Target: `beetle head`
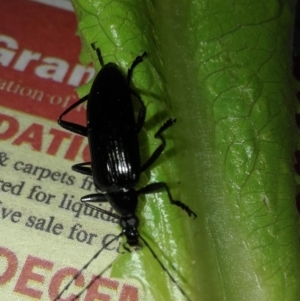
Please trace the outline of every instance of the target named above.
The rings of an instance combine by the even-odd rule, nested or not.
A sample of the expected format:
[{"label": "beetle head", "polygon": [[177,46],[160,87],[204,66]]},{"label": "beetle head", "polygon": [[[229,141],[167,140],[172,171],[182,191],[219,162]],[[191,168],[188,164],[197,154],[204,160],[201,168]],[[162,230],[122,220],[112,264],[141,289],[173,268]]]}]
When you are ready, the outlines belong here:
[{"label": "beetle head", "polygon": [[122,227],[122,231],[123,233],[126,237],[127,242],[131,249],[137,250],[141,248],[141,246],[139,242],[139,234],[137,229],[139,224],[139,220],[138,219],[134,214],[129,214],[131,215],[124,216],[120,218],[120,226]]}]

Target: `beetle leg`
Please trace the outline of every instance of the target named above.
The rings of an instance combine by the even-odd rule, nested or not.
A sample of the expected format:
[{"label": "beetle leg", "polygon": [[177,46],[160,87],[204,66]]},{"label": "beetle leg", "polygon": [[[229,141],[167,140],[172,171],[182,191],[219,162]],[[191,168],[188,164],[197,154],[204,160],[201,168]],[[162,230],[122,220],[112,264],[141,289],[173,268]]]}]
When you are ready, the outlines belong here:
[{"label": "beetle leg", "polygon": [[77,101],[63,112],[60,116],[58,120],[58,124],[64,128],[70,131],[83,136],[87,136],[87,128],[81,125],[66,121],[62,120],[63,117],[77,106],[84,102],[88,100],[88,96],[90,95],[87,95]]},{"label": "beetle leg", "polygon": [[139,112],[136,124],[136,129],[138,134],[140,132],[144,124],[146,115],[146,107],[143,105]]},{"label": "beetle leg", "polygon": [[145,51],[141,56],[137,56],[133,62],[131,66],[128,70],[127,75],[127,83],[129,87],[130,85],[131,79],[133,71],[136,66],[143,61],[143,58],[147,56],[147,54]]},{"label": "beetle leg", "polygon": [[104,65],[104,63],[103,58],[101,54],[100,48],[95,46],[95,43],[92,43],[91,45],[93,49],[96,53],[101,66],[102,68]]},{"label": "beetle leg", "polygon": [[80,173],[85,175],[92,176],[92,171],[91,167],[85,167],[85,165],[91,165],[91,162],[82,162],[84,163],[79,163],[72,166],[72,170],[73,170]]},{"label": "beetle leg", "polygon": [[[144,124],[146,113],[146,108],[140,96],[136,92],[131,89],[130,90],[130,92],[140,101],[141,107],[140,112],[139,110],[138,118],[136,124],[136,128],[138,134],[142,128]],[[128,70],[127,75],[127,83],[130,88],[130,85],[133,71],[136,66],[143,61],[143,58],[148,55],[147,54],[145,51],[141,56],[137,56],[133,62],[131,66]]]},{"label": "beetle leg", "polygon": [[111,212],[101,208],[88,203],[88,202],[97,203],[104,203],[108,202],[107,197],[106,199],[105,194],[95,193],[97,194],[90,194],[85,196],[81,198],[81,202],[85,203],[86,206],[94,209],[107,215],[115,218],[119,220],[120,218],[120,216]]},{"label": "beetle leg", "polygon": [[[113,212],[108,211],[96,206],[84,202],[85,204],[85,206],[89,207],[98,211],[112,217],[118,219],[118,221],[120,217],[118,215],[111,213]],[[84,197],[80,199],[82,200],[80,201],[82,201]]]},{"label": "beetle leg", "polygon": [[162,137],[162,133],[176,122],[176,119],[168,119],[161,127],[154,136],[157,139],[161,139],[161,145],[157,147],[157,148],[151,156],[141,167],[141,172],[145,171],[145,170],[153,164],[158,158],[163,151],[165,147],[165,140],[163,136]]},{"label": "beetle leg", "polygon": [[134,91],[135,90],[130,89],[130,92],[139,100],[141,107],[140,111],[139,111],[137,119],[136,126],[137,133],[139,133],[143,126],[145,121],[146,113],[146,108],[143,101],[142,100],[139,94]]},{"label": "beetle leg", "polygon": [[156,183],[152,183],[144,187],[137,191],[138,194],[150,194],[156,191],[164,189],[167,193],[171,204],[179,207],[183,210],[187,212],[187,213],[190,217],[192,216],[195,218],[198,216],[186,205],[180,201],[179,200],[175,200],[173,199],[171,194],[169,188],[166,183],[162,182],[158,182]]},{"label": "beetle leg", "polygon": [[104,202],[108,202],[107,197],[106,199],[106,194],[98,193],[93,193],[95,194],[90,194],[85,196],[81,198],[81,201],[85,203],[88,202],[102,202],[100,203]]}]

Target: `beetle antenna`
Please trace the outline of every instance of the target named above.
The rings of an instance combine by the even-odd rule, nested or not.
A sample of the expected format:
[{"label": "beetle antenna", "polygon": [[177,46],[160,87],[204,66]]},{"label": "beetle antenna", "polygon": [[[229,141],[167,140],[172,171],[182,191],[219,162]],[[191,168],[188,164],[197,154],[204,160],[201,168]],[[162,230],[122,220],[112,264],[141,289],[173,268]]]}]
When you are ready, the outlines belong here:
[{"label": "beetle antenna", "polygon": [[153,258],[154,257],[161,267],[166,273],[170,279],[177,287],[184,297],[189,301],[191,301],[191,299],[189,297],[178,283],[165,266],[162,262],[158,257],[154,251],[147,242],[140,234],[139,236],[140,238],[143,242],[148,248],[152,254]]},{"label": "beetle antenna", "polygon": [[78,299],[82,294],[92,286],[94,282],[100,278],[101,278],[101,277],[108,269],[112,267],[113,263],[117,260],[116,259],[112,261],[104,270],[91,280],[89,284],[85,287],[72,299],[69,301],[74,301]]},{"label": "beetle antenna", "polygon": [[[100,253],[112,243],[120,238],[123,234],[122,231],[121,233],[108,242],[100,249],[95,254],[73,277],[69,282],[57,296],[54,300],[55,301],[59,300],[64,292],[68,289],[73,282],[77,279],[84,270],[88,268],[88,267],[100,254]],[[94,279],[89,283],[87,287],[82,290],[72,301],[74,300],[84,292],[86,288],[89,288],[97,279],[101,277],[101,276],[106,270],[112,266],[112,263],[107,267]]]}]

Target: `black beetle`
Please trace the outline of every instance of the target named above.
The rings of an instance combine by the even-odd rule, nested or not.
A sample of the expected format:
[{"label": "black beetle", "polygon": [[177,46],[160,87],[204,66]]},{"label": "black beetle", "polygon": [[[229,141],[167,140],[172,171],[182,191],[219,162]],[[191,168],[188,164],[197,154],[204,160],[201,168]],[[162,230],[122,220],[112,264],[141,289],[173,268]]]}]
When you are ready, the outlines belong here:
[{"label": "black beetle", "polygon": [[[147,161],[141,166],[140,161],[140,155],[138,134],[143,126],[146,114],[146,108],[141,98],[130,86],[131,79],[134,68],[140,63],[147,54],[143,53],[134,60],[125,77],[116,64],[110,62],[105,65],[99,49],[92,44],[93,48],[96,52],[100,63],[101,69],[95,78],[89,94],[80,99],[63,112],[58,120],[58,124],[64,128],[77,134],[88,137],[91,161],[72,165],[73,170],[86,175],[92,176],[95,186],[101,193],[90,194],[80,198],[86,205],[119,219],[122,232],[119,236],[125,235],[127,242],[132,249],[140,249],[139,237],[145,243],[162,267],[166,271],[173,282],[177,283],[153,252],[149,245],[138,233],[139,220],[135,213],[139,194],[148,194],[165,189],[171,203],[181,208],[191,216],[197,216],[188,206],[177,200],[173,200],[168,186],[163,182],[152,183],[138,190],[134,188],[138,182],[141,174],[156,161],[165,148],[165,140],[162,133],[176,122],[176,119],[170,119],[165,122],[153,137],[160,139],[161,143]],[[66,121],[62,119],[66,114],[87,100],[87,127],[78,124]],[[118,214],[114,214],[88,203],[101,203],[108,202]],[[139,101],[141,107],[135,120],[132,95]]]},{"label": "black beetle", "polygon": [[[95,78],[89,94],[76,102],[61,114],[58,120],[58,124],[69,131],[88,137],[91,158],[91,162],[86,162],[73,165],[71,169],[83,174],[92,176],[95,186],[101,193],[91,194],[81,198],[81,202],[108,202],[119,215],[120,225],[130,247],[139,248],[139,235],[137,229],[139,221],[135,213],[137,207],[138,195],[152,193],[161,189],[165,189],[172,204],[179,206],[190,215],[196,217],[195,213],[187,206],[181,202],[173,199],[168,187],[164,182],[152,183],[138,190],[134,189],[140,178],[140,174],[153,164],[165,148],[165,142],[162,133],[176,122],[176,119],[170,119],[165,122],[153,137],[161,139],[161,143],[147,161],[141,167],[138,134],[145,122],[146,108],[139,95],[130,88],[130,83],[133,70],[145,57],[146,53],[136,58],[128,71],[126,80],[116,64],[111,63],[104,64],[99,48],[92,46],[97,53],[102,68]],[[87,101],[87,127],[81,125],[62,120],[65,115],[84,101]],[[135,95],[141,105],[136,122],[135,119],[131,94]],[[110,215],[112,214],[100,208],[91,206]]]}]

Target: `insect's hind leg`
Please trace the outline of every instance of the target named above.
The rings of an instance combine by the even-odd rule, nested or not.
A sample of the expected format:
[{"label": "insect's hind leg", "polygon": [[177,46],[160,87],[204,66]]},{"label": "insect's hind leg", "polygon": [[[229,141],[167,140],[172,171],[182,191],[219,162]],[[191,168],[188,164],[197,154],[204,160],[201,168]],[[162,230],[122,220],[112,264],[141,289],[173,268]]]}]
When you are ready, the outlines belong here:
[{"label": "insect's hind leg", "polygon": [[157,139],[161,139],[161,145],[157,147],[157,148],[151,156],[141,167],[141,172],[145,171],[145,170],[155,162],[163,151],[165,147],[165,140],[163,136],[162,137],[162,133],[174,124],[176,123],[176,119],[175,118],[173,119],[168,119],[161,127],[154,136]]},{"label": "insect's hind leg", "polygon": [[127,82],[128,86],[130,85],[132,74],[134,69],[137,65],[143,61],[143,58],[147,56],[147,54],[145,51],[141,56],[137,56],[133,62],[131,66],[128,70],[127,75]]},{"label": "insect's hind leg", "polygon": [[195,218],[198,216],[186,205],[180,201],[178,200],[174,200],[169,189],[169,188],[166,183],[162,182],[158,182],[156,183],[152,183],[144,187],[137,191],[138,194],[150,194],[156,191],[164,189],[167,193],[171,204],[179,207],[186,212],[189,216],[193,216]]},{"label": "insect's hind leg", "polygon": [[128,70],[127,75],[127,85],[128,85],[131,92],[139,101],[141,105],[141,108],[139,112],[136,124],[136,129],[138,134],[139,133],[143,126],[145,120],[146,112],[146,108],[140,96],[134,91],[130,88],[130,84],[132,76],[133,71],[136,66],[143,61],[143,58],[147,56],[147,53],[145,51],[141,56],[137,56],[133,62],[131,66]]},{"label": "insect's hind leg", "polygon": [[95,43],[92,43],[91,45],[93,49],[96,53],[101,66],[102,68],[104,65],[104,63],[103,58],[101,54],[100,48],[95,46]]},{"label": "insect's hind leg", "polygon": [[137,133],[139,133],[143,126],[145,121],[146,115],[146,108],[143,101],[142,100],[139,94],[134,91],[131,88],[131,93],[139,100],[141,107],[137,117],[136,125],[136,129]]},{"label": "insect's hind leg", "polygon": [[62,118],[68,113],[76,107],[82,103],[88,100],[88,96],[90,95],[87,95],[77,101],[63,112],[58,119],[58,121],[57,121],[60,126],[70,131],[75,133],[86,137],[87,135],[87,128],[81,125],[63,120]]}]

